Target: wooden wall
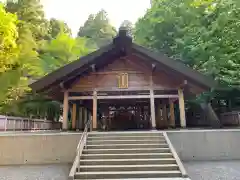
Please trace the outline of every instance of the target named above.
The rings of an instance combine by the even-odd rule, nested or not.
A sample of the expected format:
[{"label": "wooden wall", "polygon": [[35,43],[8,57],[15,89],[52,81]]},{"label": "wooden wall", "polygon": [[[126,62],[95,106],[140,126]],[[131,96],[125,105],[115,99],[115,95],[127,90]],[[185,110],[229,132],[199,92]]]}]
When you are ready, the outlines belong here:
[{"label": "wooden wall", "polygon": [[92,72],[76,81],[73,85],[70,91],[80,92],[86,90],[91,90],[95,88],[118,88],[118,75],[121,73],[128,73],[128,89],[134,88],[136,89],[140,88],[149,87],[151,80],[151,75],[153,78],[153,86],[159,86],[169,88],[173,88],[178,87],[181,81],[175,77],[169,76],[166,72],[162,71],[156,71],[152,73],[152,64],[143,61],[137,57],[133,55],[127,57],[114,60],[113,62],[107,65],[103,68],[96,72]]}]

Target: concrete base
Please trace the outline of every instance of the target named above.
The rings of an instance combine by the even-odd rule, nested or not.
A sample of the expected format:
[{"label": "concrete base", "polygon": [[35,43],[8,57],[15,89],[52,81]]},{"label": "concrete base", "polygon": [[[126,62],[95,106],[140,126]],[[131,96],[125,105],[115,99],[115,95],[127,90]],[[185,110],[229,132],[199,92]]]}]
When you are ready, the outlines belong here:
[{"label": "concrete base", "polygon": [[62,132],[56,133],[30,133],[32,132],[27,133],[21,132],[17,133],[13,132],[14,133],[0,134],[0,144],[1,142],[0,151],[0,165],[11,165],[34,164],[39,164],[72,163],[75,157],[76,148],[81,137],[81,133]]},{"label": "concrete base", "polygon": [[200,161],[219,160],[240,160],[240,145],[239,141],[240,137],[240,130],[236,129],[222,130],[184,130],[182,129],[178,131],[167,131],[168,136],[181,159],[181,160],[185,161],[202,160]]}]

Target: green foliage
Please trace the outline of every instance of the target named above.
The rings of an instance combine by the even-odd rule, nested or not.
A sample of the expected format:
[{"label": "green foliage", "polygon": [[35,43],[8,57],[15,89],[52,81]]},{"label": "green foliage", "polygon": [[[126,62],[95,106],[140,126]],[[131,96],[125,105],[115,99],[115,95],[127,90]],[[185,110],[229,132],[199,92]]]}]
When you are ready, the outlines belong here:
[{"label": "green foliage", "polygon": [[16,13],[19,19],[20,20],[25,22],[28,26],[35,40],[40,40],[46,37],[47,35],[48,22],[44,17],[44,12],[43,7],[40,1],[41,0],[7,0],[6,7],[7,11],[11,12],[12,13]]},{"label": "green foliage", "polygon": [[81,56],[85,55],[89,53],[89,51],[85,46],[85,41],[87,41],[83,38],[73,38],[67,34],[62,32],[63,33],[58,34],[56,38],[48,42],[47,41],[45,45],[41,50],[41,56],[40,54],[43,69],[45,73],[48,73],[61,67],[77,59]]},{"label": "green foliage", "polygon": [[86,42],[85,38],[71,38],[71,32],[67,25],[61,21],[52,18],[49,23],[44,17],[44,12],[39,0],[23,0],[13,1],[7,0],[5,8],[2,4],[0,7],[0,79],[1,86],[0,93],[0,112],[5,114],[23,116],[28,116],[40,118],[54,119],[58,119],[60,112],[60,103],[47,99],[40,95],[36,94],[31,94],[31,91],[28,86],[32,81],[74,60],[83,55],[86,55],[91,50],[86,48],[85,43]]},{"label": "green foliage", "polygon": [[23,115],[28,117],[41,118],[41,119],[45,118],[49,120],[58,120],[61,112],[61,103],[49,99],[43,98],[43,97],[39,95],[35,95],[29,94],[26,98],[18,102],[18,112],[19,112]]},{"label": "green foliage", "polygon": [[152,7],[148,10],[144,17],[139,20],[136,25],[135,39],[138,43],[164,53],[173,58],[182,60],[186,64],[197,70],[213,77],[217,80],[231,86],[240,86],[240,47],[239,49],[240,41],[240,5],[238,0],[232,0],[228,1],[220,0],[170,0],[154,0],[152,3]]},{"label": "green foliage", "polygon": [[[5,11],[4,7],[1,5],[1,15],[0,32],[1,45],[0,54],[1,58],[0,75],[0,80],[2,87],[0,91],[0,110],[8,104],[12,104],[22,96],[23,96],[25,92],[29,90],[28,85],[29,81],[29,77],[36,77],[42,75],[42,72],[39,66],[39,62],[38,54],[36,51],[37,46],[35,41],[30,30],[30,25],[18,19],[16,15]],[[8,6],[12,7],[12,11],[14,6]]]},{"label": "green foliage", "polygon": [[12,88],[11,87],[16,85],[19,81],[20,69],[20,63],[18,58],[19,54],[19,49],[17,45],[18,32],[17,31],[17,17],[13,14],[6,12],[2,4],[0,4],[0,20],[1,18],[0,25],[0,81],[1,85],[0,96],[0,102],[4,104],[6,100],[8,95],[9,95],[8,90]]},{"label": "green foliage", "polygon": [[87,20],[82,27],[80,27],[78,34],[79,37],[84,37],[88,38],[87,46],[91,48],[94,47],[92,44],[96,44],[97,47],[101,47],[111,42],[113,37],[116,35],[116,31],[114,27],[109,23],[109,18],[108,20],[107,14],[103,9],[96,14],[90,14]]},{"label": "green foliage", "polygon": [[48,30],[48,34],[50,35],[51,39],[52,39],[56,38],[59,33],[62,32],[67,33],[65,34],[71,35],[71,30],[68,26],[67,24],[62,21],[58,20],[54,18],[53,18],[51,19],[50,20]]},{"label": "green foliage", "polygon": [[18,49],[16,41],[18,37],[17,26],[17,17],[13,14],[6,12],[2,4],[0,4],[0,20],[1,18],[0,25],[0,73],[2,73],[12,69],[14,65],[18,65],[17,64]]}]

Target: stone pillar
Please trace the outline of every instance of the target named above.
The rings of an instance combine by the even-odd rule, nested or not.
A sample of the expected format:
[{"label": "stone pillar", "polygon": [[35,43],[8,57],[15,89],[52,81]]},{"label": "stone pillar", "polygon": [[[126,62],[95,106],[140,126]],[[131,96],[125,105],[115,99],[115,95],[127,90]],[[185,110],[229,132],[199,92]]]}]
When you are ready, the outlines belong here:
[{"label": "stone pillar", "polygon": [[185,110],[185,106],[184,97],[183,91],[182,89],[178,89],[179,101],[180,118],[180,121],[181,127],[185,128],[186,126]]},{"label": "stone pillar", "polygon": [[69,106],[68,95],[68,91],[64,91],[64,95],[63,108],[63,119],[62,128],[63,130],[67,130],[68,128],[68,114]]}]

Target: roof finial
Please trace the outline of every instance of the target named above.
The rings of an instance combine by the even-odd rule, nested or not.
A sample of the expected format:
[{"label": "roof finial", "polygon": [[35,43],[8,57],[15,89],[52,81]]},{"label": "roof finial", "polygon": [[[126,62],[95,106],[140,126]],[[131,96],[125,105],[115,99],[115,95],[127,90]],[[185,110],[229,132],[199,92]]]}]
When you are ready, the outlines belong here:
[{"label": "roof finial", "polygon": [[128,31],[126,27],[122,26],[119,28],[119,36],[122,37],[123,36],[127,36]]}]

